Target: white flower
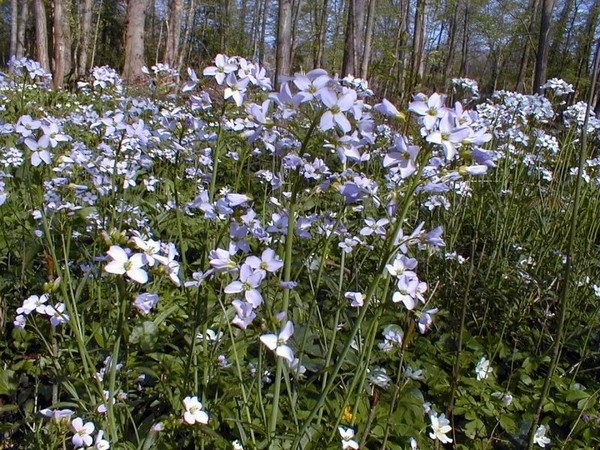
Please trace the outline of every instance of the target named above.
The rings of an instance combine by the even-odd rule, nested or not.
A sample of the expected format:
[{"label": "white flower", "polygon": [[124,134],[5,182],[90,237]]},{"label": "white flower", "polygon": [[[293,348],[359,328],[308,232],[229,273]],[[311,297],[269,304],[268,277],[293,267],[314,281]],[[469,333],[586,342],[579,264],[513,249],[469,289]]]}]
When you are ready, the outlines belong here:
[{"label": "white flower", "polygon": [[293,334],[294,330],[294,326],[291,321],[287,321],[279,334],[280,335],[270,334],[262,335],[260,338],[261,342],[267,346],[271,350],[275,352],[277,356],[279,356],[285,359],[290,363],[292,363],[294,359],[294,354],[292,349],[288,346],[286,344],[289,339]]},{"label": "white flower", "polygon": [[475,369],[477,378],[477,380],[481,380],[485,379],[490,375],[494,368],[490,367],[490,362],[484,357],[482,357],[477,364]]},{"label": "white flower", "polygon": [[428,434],[432,439],[436,440],[436,439],[443,443],[453,443],[452,439],[445,435],[452,430],[451,426],[449,424],[449,420],[445,417],[445,413],[438,416],[432,412],[430,416],[432,432]]},{"label": "white flower", "polygon": [[72,442],[75,447],[91,446],[93,441],[91,435],[94,432],[95,428],[94,424],[92,422],[88,422],[84,425],[81,418],[76,418],[71,422],[71,426],[75,433],[72,438]]},{"label": "white flower", "polygon": [[346,428],[338,425],[338,429],[342,439],[342,449],[359,449],[359,443],[353,440],[354,436],[354,430],[351,428]]},{"label": "white flower", "polygon": [[183,401],[186,410],[184,414],[184,421],[191,425],[197,423],[207,424],[209,418],[207,413],[202,410],[202,405],[198,400],[197,396],[191,397],[187,396]]},{"label": "white flower", "polygon": [[141,284],[148,282],[148,273],[141,268],[146,264],[146,258],[144,254],[139,253],[134,255],[130,258],[125,250],[119,246],[113,245],[106,253],[113,259],[105,267],[106,272],[119,275],[126,274],[131,279]]},{"label": "white flower", "polygon": [[534,436],[534,443],[538,445],[543,448],[552,441],[549,438],[545,436],[546,432],[549,429],[544,425],[540,425],[537,429]]}]

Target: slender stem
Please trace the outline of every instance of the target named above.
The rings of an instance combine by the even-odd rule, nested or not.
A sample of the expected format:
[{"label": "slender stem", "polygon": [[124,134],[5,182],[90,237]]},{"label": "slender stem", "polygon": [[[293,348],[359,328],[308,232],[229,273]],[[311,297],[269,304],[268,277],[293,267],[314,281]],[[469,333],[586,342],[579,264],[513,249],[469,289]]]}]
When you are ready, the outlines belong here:
[{"label": "slender stem", "polygon": [[[587,155],[588,126],[590,117],[591,104],[594,98],[595,82],[590,88],[589,97],[582,129],[581,148],[579,155],[578,168],[573,205],[568,238],[562,288],[560,294],[560,300],[558,320],[558,325],[552,350],[552,358],[537,406],[529,432],[528,450],[533,449],[535,435],[550,388],[554,374],[558,365],[561,351],[567,313],[569,305],[569,287],[575,243],[575,238],[578,231],[578,214],[580,206],[583,180],[582,174]],[[592,80],[596,80],[598,72],[600,58],[596,58],[593,71]],[[596,45],[600,46],[600,39]]]}]

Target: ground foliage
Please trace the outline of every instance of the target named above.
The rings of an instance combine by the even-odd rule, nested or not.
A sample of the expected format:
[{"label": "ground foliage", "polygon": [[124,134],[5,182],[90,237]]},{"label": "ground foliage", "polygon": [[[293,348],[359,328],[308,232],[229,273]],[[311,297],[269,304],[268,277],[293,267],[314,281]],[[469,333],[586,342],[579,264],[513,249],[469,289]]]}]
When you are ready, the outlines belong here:
[{"label": "ground foliage", "polygon": [[[294,76],[275,91],[262,68],[244,59],[220,55],[202,75],[189,70],[185,78],[163,64],[147,69],[150,96],[125,91],[115,71],[98,67],[76,93],[47,90],[47,75],[31,60],[14,60],[1,80],[0,263],[1,318],[0,421],[5,443],[20,442],[28,448],[367,448],[525,448],[545,379],[550,376],[551,389],[535,432],[535,445],[562,448],[598,447],[598,300],[600,296],[598,244],[599,185],[598,120],[588,120],[589,149],[582,174],[577,167],[586,105],[561,102],[570,85],[555,79],[547,84],[548,98],[501,91],[482,102],[473,80],[457,79],[450,95],[416,94],[405,111],[375,97],[363,80],[335,78],[320,70]],[[556,372],[550,373],[551,349],[557,337],[560,296],[566,283],[569,288],[564,342]],[[572,254],[566,254],[571,215],[578,215]],[[577,179],[582,178],[581,207],[573,210]],[[564,270],[566,257],[573,258],[568,278]]]}]

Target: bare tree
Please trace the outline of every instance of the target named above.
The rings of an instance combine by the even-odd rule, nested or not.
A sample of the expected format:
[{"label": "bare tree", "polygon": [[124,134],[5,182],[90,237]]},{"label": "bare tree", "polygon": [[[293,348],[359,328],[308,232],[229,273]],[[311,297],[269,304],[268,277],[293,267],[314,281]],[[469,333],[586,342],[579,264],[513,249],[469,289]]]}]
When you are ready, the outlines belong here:
[{"label": "bare tree", "polygon": [[539,0],[530,0],[528,17],[530,18],[526,28],[526,40],[523,46],[523,50],[519,67],[519,71],[515,88],[519,92],[525,92],[525,78],[531,50],[532,48],[532,44],[531,40],[533,25],[539,6]]},{"label": "bare tree", "polygon": [[50,67],[48,49],[47,22],[45,5],[43,0],[34,0],[35,31],[36,32],[35,47],[35,57],[45,71],[50,73]]},{"label": "bare tree", "polygon": [[327,20],[328,0],[321,0],[320,4],[318,4],[315,13],[316,37],[315,41],[314,62],[315,67],[324,67],[324,53],[327,24]]},{"label": "bare tree", "polygon": [[417,3],[415,11],[414,30],[413,37],[411,70],[411,89],[422,80],[424,74],[425,64],[424,52],[425,44],[425,24],[426,0],[417,0]]},{"label": "bare tree", "polygon": [[17,42],[18,28],[18,4],[17,0],[11,0],[11,20],[10,43],[10,56],[16,55]]},{"label": "bare tree", "polygon": [[142,69],[145,65],[144,52],[144,41],[145,19],[147,7],[147,0],[129,0],[127,6],[125,36],[125,61],[123,75],[123,79],[129,84],[134,84],[139,81],[143,76]]},{"label": "bare tree", "polygon": [[178,60],[178,68],[182,68],[185,60],[190,38],[191,34],[191,31],[195,21],[195,0],[189,0],[186,18],[186,24],[184,36],[182,45]]},{"label": "bare tree", "polygon": [[463,36],[461,54],[461,59],[459,71],[459,76],[463,77],[467,76],[468,70],[469,41],[470,39],[469,29],[470,11],[469,1],[465,2],[465,7],[463,29]]},{"label": "bare tree", "polygon": [[363,49],[361,66],[360,77],[367,80],[370,59],[373,33],[374,26],[375,22],[376,4],[376,0],[370,0],[369,4],[365,34],[364,45]]},{"label": "bare tree", "polygon": [[446,57],[444,69],[444,76],[447,80],[450,77],[452,69],[454,57],[456,42],[456,37],[458,25],[458,13],[460,6],[460,0],[455,0],[453,3],[453,10],[451,19],[449,23],[447,52]]},{"label": "bare tree", "polygon": [[81,77],[85,76],[87,69],[88,55],[92,34],[92,0],[84,0],[82,7],[81,28],[80,43],[76,74],[77,77]]},{"label": "bare tree", "polygon": [[24,0],[20,2],[21,7],[20,14],[18,24],[17,39],[16,48],[16,56],[19,58],[23,57],[25,53],[25,38],[27,25],[29,14],[29,0]]},{"label": "bare tree", "polygon": [[290,75],[291,67],[292,41],[291,42],[292,20],[292,0],[278,0],[279,9],[278,12],[278,23],[276,49],[276,63],[275,80],[276,86],[279,86],[281,75]]},{"label": "bare tree", "polygon": [[546,82],[547,63],[548,59],[549,40],[549,36],[551,28],[551,18],[553,9],[555,4],[555,0],[542,0],[542,5],[540,29],[538,43],[534,76],[534,82],[533,87],[534,93],[542,94],[544,90],[540,87]]},{"label": "bare tree", "polygon": [[163,62],[172,66],[174,65],[177,59],[179,48],[179,42],[182,22],[183,2],[182,0],[170,0],[166,42]]},{"label": "bare tree", "polygon": [[65,0],[54,0],[53,29],[53,84],[56,89],[63,87],[65,76],[68,71],[68,58],[67,54],[69,51],[65,34],[65,28],[64,24],[66,19],[65,4]]},{"label": "bare tree", "polygon": [[348,0],[347,5],[346,25],[345,34],[344,52],[341,72],[344,76],[349,74],[354,75],[359,75],[360,65],[359,59],[363,56],[364,40],[365,0]]}]

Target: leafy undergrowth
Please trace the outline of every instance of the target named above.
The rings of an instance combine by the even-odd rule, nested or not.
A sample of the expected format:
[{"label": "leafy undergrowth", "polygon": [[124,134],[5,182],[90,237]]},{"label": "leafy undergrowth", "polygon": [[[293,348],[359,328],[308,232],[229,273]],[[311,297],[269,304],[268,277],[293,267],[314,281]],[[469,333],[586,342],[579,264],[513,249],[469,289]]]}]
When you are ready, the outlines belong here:
[{"label": "leafy undergrowth", "polygon": [[[547,83],[551,99],[502,91],[482,102],[472,80],[456,79],[454,96],[466,97],[453,105],[446,96],[417,94],[404,113],[386,100],[378,102],[363,80],[333,78],[321,69],[292,77],[275,92],[263,69],[247,60],[218,55],[213,66],[181,83],[177,72],[161,64],[147,71],[152,88],[148,97],[128,95],[112,68],[96,68],[76,94],[46,89],[47,77],[32,60],[15,60],[1,81],[0,176],[0,276],[2,327],[0,382],[0,426],[7,446],[16,441],[28,448],[150,449],[155,448],[387,448],[524,448],[528,447],[595,448],[599,445],[598,347],[600,155],[589,152],[580,171],[579,154],[597,144],[598,120],[584,120],[586,105],[560,103],[570,87],[557,79]],[[562,343],[556,370],[551,364],[557,338]],[[565,318],[560,313],[561,295],[567,303]],[[582,126],[591,145],[582,146]],[[550,382],[549,396],[542,396],[545,381]],[[576,232],[568,239],[574,213]]]}]

